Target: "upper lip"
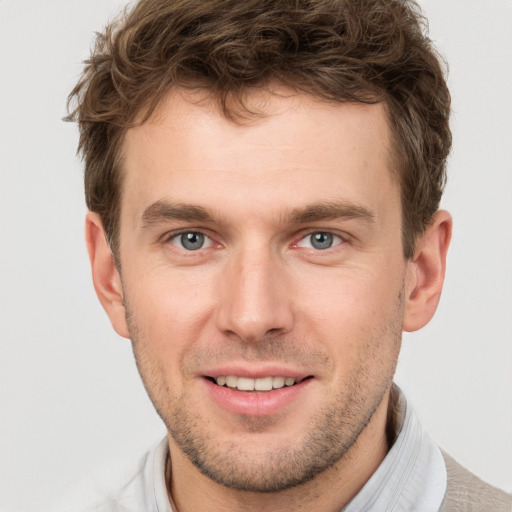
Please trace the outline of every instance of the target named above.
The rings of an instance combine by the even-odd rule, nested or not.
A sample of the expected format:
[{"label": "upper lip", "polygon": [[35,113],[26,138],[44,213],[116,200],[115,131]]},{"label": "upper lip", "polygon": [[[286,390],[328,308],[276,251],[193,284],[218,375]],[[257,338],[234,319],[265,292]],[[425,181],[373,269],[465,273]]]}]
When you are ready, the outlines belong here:
[{"label": "upper lip", "polygon": [[288,378],[303,379],[311,375],[310,373],[304,371],[291,368],[280,365],[271,365],[267,364],[254,367],[247,367],[247,365],[238,365],[228,364],[230,365],[218,366],[201,372],[201,376],[216,378],[222,376],[235,376],[255,379],[272,376],[273,377],[283,377]]}]

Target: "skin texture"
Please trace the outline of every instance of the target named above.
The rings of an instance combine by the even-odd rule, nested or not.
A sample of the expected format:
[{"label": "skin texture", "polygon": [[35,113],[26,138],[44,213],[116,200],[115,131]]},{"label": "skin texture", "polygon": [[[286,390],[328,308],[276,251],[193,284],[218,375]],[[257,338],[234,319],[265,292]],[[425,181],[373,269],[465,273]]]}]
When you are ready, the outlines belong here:
[{"label": "skin texture", "polygon": [[[168,429],[172,463],[169,489],[179,510],[257,510],[339,510],[360,490],[384,457],[388,448],[385,433],[388,398],[400,346],[402,329],[415,330],[426,324],[435,312],[442,285],[452,221],[446,212],[439,212],[418,244],[412,261],[403,261],[399,189],[389,166],[391,142],[383,105],[329,104],[284,90],[275,95],[264,92],[253,95],[253,105],[265,115],[244,123],[230,123],[205,99],[178,91],[171,93],[148,122],[129,131],[124,142],[124,175],[119,256],[121,277],[106,243],[100,219],[93,212],[88,215],[86,231],[96,290],[118,334],[132,339],[137,364],[147,391]],[[221,375],[278,376],[285,373],[309,378],[296,388],[295,394],[272,409],[232,409],[217,399],[216,390],[209,377]],[[205,246],[192,252],[182,246],[182,232],[204,234]],[[312,246],[311,233],[332,233],[332,246],[321,251]],[[245,392],[231,392],[229,404]]]}]

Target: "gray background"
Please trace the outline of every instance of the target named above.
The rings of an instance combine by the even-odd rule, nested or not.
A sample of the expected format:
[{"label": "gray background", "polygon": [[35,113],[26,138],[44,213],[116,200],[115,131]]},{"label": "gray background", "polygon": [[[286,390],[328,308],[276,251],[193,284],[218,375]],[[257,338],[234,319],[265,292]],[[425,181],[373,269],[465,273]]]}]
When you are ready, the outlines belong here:
[{"label": "gray background", "polygon": [[[83,236],[84,207],[80,163],[75,157],[76,127],[62,122],[65,99],[80,72],[94,30],[99,30],[123,2],[116,0],[0,0],[0,231],[0,316],[0,509],[5,512],[47,511],[50,498],[61,493],[68,483],[112,461],[129,460],[165,433],[146,396],[132,360],[130,343],[115,335],[93,292]],[[449,163],[449,183],[443,204],[454,216],[455,228],[443,298],[436,318],[422,331],[405,337],[397,379],[407,392],[419,414],[440,445],[481,477],[512,492],[512,2],[508,0],[425,0],[421,2],[430,20],[431,36],[451,64],[449,81],[453,96],[454,150]]]}]

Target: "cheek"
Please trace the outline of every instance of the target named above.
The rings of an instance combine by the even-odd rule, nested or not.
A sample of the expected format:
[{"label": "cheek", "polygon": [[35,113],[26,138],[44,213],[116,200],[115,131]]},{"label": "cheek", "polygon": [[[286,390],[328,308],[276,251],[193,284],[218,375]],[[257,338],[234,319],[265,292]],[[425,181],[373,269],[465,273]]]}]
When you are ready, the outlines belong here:
[{"label": "cheek", "polygon": [[179,280],[145,275],[143,279],[135,279],[130,283],[125,283],[126,305],[130,314],[129,325],[136,363],[148,393],[161,416],[166,417],[166,412],[173,400],[177,400],[185,390],[184,385],[183,362],[188,354],[194,350],[203,330],[205,322],[204,315],[205,308],[200,303],[206,297],[194,286],[187,286],[183,279]]},{"label": "cheek", "polygon": [[184,352],[199,339],[213,306],[208,286],[203,276],[197,276],[192,273],[166,272],[155,272],[131,280],[131,283],[125,283],[125,290],[127,301],[132,317],[132,324],[135,324],[140,335],[151,345],[151,349],[163,360],[168,360],[165,354],[170,353],[173,360],[179,359]]},{"label": "cheek", "polygon": [[299,285],[296,294],[297,316],[300,328],[310,332],[311,337],[323,342],[330,353],[334,354],[339,365],[347,369],[359,367],[365,359],[374,358],[373,354],[387,361],[394,359],[398,350],[401,336],[402,296],[403,280],[398,273],[394,275],[388,272],[377,273],[362,268],[340,269],[336,272],[317,274],[314,279]]},{"label": "cheek", "polygon": [[301,310],[319,321],[332,323],[342,329],[344,325],[358,325],[371,324],[384,318],[388,318],[396,311],[401,300],[401,293],[403,288],[404,276],[394,269],[388,270],[384,267],[380,273],[374,266],[331,269],[324,272],[304,273],[296,279],[295,303]]}]

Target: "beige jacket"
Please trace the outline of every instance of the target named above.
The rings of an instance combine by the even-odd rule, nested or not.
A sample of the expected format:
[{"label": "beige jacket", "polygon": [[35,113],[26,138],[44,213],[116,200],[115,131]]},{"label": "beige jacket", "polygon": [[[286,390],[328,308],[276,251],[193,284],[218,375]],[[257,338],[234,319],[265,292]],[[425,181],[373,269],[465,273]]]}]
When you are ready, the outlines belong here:
[{"label": "beige jacket", "polygon": [[443,456],[445,461],[447,472],[447,489],[444,501],[440,512],[512,512],[512,496],[484,482],[459,464],[452,458],[443,451]]}]

